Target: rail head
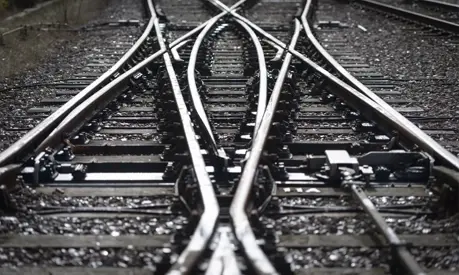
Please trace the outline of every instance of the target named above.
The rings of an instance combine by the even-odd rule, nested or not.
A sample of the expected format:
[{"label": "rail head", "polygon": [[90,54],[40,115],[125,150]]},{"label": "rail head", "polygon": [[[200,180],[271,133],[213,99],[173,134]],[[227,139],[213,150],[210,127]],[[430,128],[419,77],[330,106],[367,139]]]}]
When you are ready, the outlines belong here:
[{"label": "rail head", "polygon": [[93,94],[105,83],[107,83],[114,74],[122,69],[122,68],[136,52],[152,32],[155,15],[153,8],[153,0],[147,0],[148,2],[149,12],[151,16],[147,25],[142,35],[130,49],[107,71],[56,111],[46,118],[12,145],[2,152],[0,154],[0,166],[4,166],[23,159],[33,153],[33,149],[45,139],[53,129],[57,125],[74,109]]},{"label": "rail head", "polygon": [[417,0],[418,3],[428,5],[432,7],[439,7],[443,9],[448,9],[452,11],[459,11],[459,4],[456,4],[448,2],[433,0]]},{"label": "rail head", "polygon": [[[305,7],[301,16],[301,21],[304,29],[309,40],[314,47],[330,66],[341,75],[344,77],[346,83],[363,95],[381,107],[381,118],[387,121],[403,135],[406,136],[417,145],[427,152],[443,162],[444,164],[457,170],[459,170],[459,159],[453,155],[420,129],[393,108],[362,83],[354,77],[333,58],[322,46],[315,37],[310,26],[312,24],[308,21],[312,19],[314,0],[306,0]],[[297,52],[293,53],[302,60],[305,61],[304,56]],[[313,62],[306,58],[310,66],[316,67],[316,65],[311,65]],[[368,1],[366,0],[357,0],[360,1]]]},{"label": "rail head", "polygon": [[367,6],[373,8],[378,9],[382,11],[390,13],[416,21],[420,23],[427,24],[446,31],[449,32],[459,34],[459,24],[434,17],[430,16],[420,13],[400,8],[390,5],[378,2],[379,1],[365,0],[353,0],[356,2]]},{"label": "rail head", "polygon": [[213,27],[221,17],[217,16],[210,21],[201,32],[198,36],[193,46],[192,50],[190,54],[190,58],[189,63],[187,69],[187,74],[188,86],[190,93],[194,110],[198,116],[199,122],[204,129],[201,130],[205,135],[205,137],[213,152],[214,156],[218,156],[226,159],[225,151],[219,150],[217,143],[214,136],[202,102],[199,94],[196,82],[195,76],[196,64],[199,50],[203,41]]},{"label": "rail head", "polygon": [[[167,274],[174,275],[190,274],[198,263],[213,235],[216,228],[219,214],[219,206],[210,177],[206,169],[206,165],[203,157],[201,153],[201,149],[195,133],[192,121],[190,117],[186,102],[183,96],[169,52],[165,52],[163,57],[173,93],[181,120],[195,176],[197,181],[203,204],[203,211],[196,228],[187,245],[170,269]],[[160,46],[161,50],[167,50],[159,24],[159,20],[155,20],[155,28]]]},{"label": "rail head", "polygon": [[[253,138],[252,146],[249,151],[249,156],[244,167],[238,186],[235,193],[233,201],[230,207],[230,213],[237,238],[244,250],[246,255],[250,259],[255,271],[259,274],[278,274],[276,270],[269,261],[256,243],[256,238],[251,228],[246,212],[251,190],[256,177],[261,157],[274,116],[286,76],[292,60],[292,55],[289,51],[285,57],[262,120],[256,136]],[[295,30],[289,48],[293,49],[297,42],[300,31],[300,24],[298,20],[295,20]]]},{"label": "rail head", "polygon": [[261,44],[256,34],[247,24],[237,18],[236,21],[249,35],[254,44],[257,54],[258,61],[259,67],[259,85],[257,111],[256,113],[255,124],[252,138],[255,138],[257,132],[259,128],[266,108],[267,98],[267,70],[264,52]]}]

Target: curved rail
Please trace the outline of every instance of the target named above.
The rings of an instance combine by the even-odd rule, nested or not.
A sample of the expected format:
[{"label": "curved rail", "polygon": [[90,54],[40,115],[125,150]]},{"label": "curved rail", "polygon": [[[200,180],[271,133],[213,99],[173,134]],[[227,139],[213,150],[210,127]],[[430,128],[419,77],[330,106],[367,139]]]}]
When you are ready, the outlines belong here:
[{"label": "curved rail", "polygon": [[[343,99],[353,108],[362,112],[365,117],[378,122],[378,126],[386,129],[396,129],[411,141],[420,144],[426,145],[426,140],[417,136],[417,131],[426,136],[421,130],[417,128],[407,127],[393,116],[393,112],[389,109],[385,108],[362,93],[341,80],[300,53],[296,51],[292,46],[288,48],[289,53],[295,56],[308,65],[309,68],[318,73],[327,80],[326,85],[333,89],[337,95]],[[230,209],[230,214],[236,231],[236,235],[239,241],[243,243],[244,250],[247,251],[248,244],[255,239],[245,212],[251,185],[255,179],[256,174],[251,172],[257,169],[258,164],[263,148],[263,140],[268,132],[265,127],[269,130],[270,123],[269,118],[272,106],[268,104],[259,134],[254,142],[250,155],[240,180],[236,194]],[[409,253],[405,253],[404,248],[396,248],[394,251],[396,257],[410,274],[423,274]],[[302,17],[305,21],[305,16],[310,6],[310,0],[308,6],[306,6]],[[426,137],[433,142],[432,146],[438,146],[441,150],[445,150],[429,137]],[[255,30],[264,32],[254,24],[249,21]],[[274,40],[273,42],[281,46],[281,44]],[[270,100],[275,96],[274,90]],[[253,249],[259,249],[255,245]],[[265,255],[261,254],[258,256],[262,257]],[[259,273],[264,272],[257,269]],[[238,214],[238,218],[234,217]],[[384,228],[379,228],[384,231]]]},{"label": "curved rail", "polygon": [[394,6],[381,3],[376,1],[368,0],[353,0],[360,3],[379,10],[390,13],[422,23],[428,24],[441,29],[455,33],[459,33],[459,24],[448,21],[434,17],[400,8]]},{"label": "curved rail", "polygon": [[[272,122],[285,78],[292,59],[292,53],[287,53],[285,57],[269,101],[267,106],[258,132],[253,141],[250,151],[250,155],[243,170],[240,181],[230,208],[230,213],[237,237],[247,253],[253,251],[258,252],[254,255],[248,255],[259,274],[277,274],[273,266],[266,266],[266,257],[260,249],[255,243],[256,239],[250,226],[246,213],[246,208],[249,198],[252,185],[256,178],[258,167],[264,147]],[[300,30],[300,24],[298,20],[295,20],[295,31],[288,49],[294,49],[298,39]]]},{"label": "curved rail", "polygon": [[[274,116],[285,79],[292,60],[292,55],[289,51],[285,57],[273,90],[261,122],[258,132],[253,141],[248,158],[245,165],[232,203],[230,207],[230,213],[236,236],[244,249],[247,256],[251,261],[258,274],[278,274],[256,242],[256,238],[251,228],[250,223],[246,214],[246,207],[248,203],[252,187],[257,175],[258,167],[264,148],[266,141]],[[295,19],[295,30],[288,49],[294,49],[298,39],[300,31],[300,22]]]},{"label": "curved rail", "polygon": [[4,151],[0,153],[0,166],[6,165],[25,157],[31,149],[47,136],[59,122],[81,103],[89,98],[99,88],[112,77],[118,71],[122,68],[135,53],[145,41],[152,31],[154,22],[154,14],[152,0],[148,0],[149,10],[151,16],[147,26],[142,35],[130,49],[107,71],[97,79],[62,106],[58,110],[54,112]]},{"label": "curved rail", "polygon": [[200,123],[204,128],[202,132],[204,132],[207,140],[212,150],[214,155],[219,157],[223,159],[227,158],[224,150],[219,149],[211,128],[209,121],[205,112],[204,107],[199,94],[196,83],[195,76],[195,69],[197,58],[198,53],[202,43],[204,39],[208,34],[208,33],[215,24],[221,17],[217,16],[211,20],[201,32],[197,38],[193,46],[190,56],[187,72],[188,85],[194,109],[198,117]]},{"label": "curved rail", "polygon": [[363,84],[354,77],[335,60],[321,45],[314,36],[312,32],[307,18],[312,15],[312,0],[307,0],[305,7],[301,16],[303,27],[309,40],[317,50],[333,68],[343,76],[348,84],[355,88],[383,108],[385,115],[391,117],[396,123],[398,127],[395,127],[403,134],[412,137],[412,140],[424,150],[433,155],[455,169],[459,171],[459,159],[457,158],[411,122],[398,112]]},{"label": "curved rail", "polygon": [[[210,20],[205,27],[198,36],[192,49],[190,56],[187,72],[188,85],[190,92],[194,109],[198,115],[199,121],[204,128],[204,132],[213,152],[214,156],[218,157],[226,163],[228,158],[223,148],[219,148],[212,132],[212,130],[201,100],[199,94],[196,83],[195,76],[195,70],[197,58],[198,53],[201,45],[204,39],[215,24],[222,16],[218,15]],[[228,9],[228,13],[246,2],[246,0],[241,0]]]},{"label": "curved rail", "polygon": [[[92,116],[87,113],[89,109],[93,114],[100,108],[106,106],[103,102],[108,103],[108,99],[114,96],[111,92],[113,89],[127,82],[130,77],[162,55],[167,52],[167,47],[161,49],[126,72],[124,73],[95,93],[85,101],[81,103],[77,106],[64,118],[60,124],[56,126],[52,132],[39,144],[35,150],[35,154],[42,151],[46,148],[61,141],[64,134],[68,134],[77,129],[87,121]],[[181,43],[195,34],[205,27],[213,19],[210,19],[174,41],[169,46],[169,48],[173,48],[179,46]],[[220,18],[228,12],[224,11],[217,15],[216,17]],[[148,1],[152,4],[151,0]]]},{"label": "curved rail", "polygon": [[[293,49],[288,49],[292,54],[329,80],[344,93],[337,96],[346,97],[353,107],[357,110],[363,110],[363,112],[371,121],[378,117],[378,125],[385,124],[387,125],[386,129],[395,129],[406,138],[417,145],[428,153],[436,157],[446,165],[456,170],[459,170],[459,160],[452,154],[395,110],[366,87],[346,72],[347,76],[352,80],[350,85],[355,85],[359,83],[359,86],[351,87],[322,68],[304,55]],[[276,38],[266,32],[246,18],[234,12],[229,12],[235,17],[239,19],[268,39],[279,46],[285,49],[286,45]],[[306,5],[301,17],[304,29],[311,40],[316,42],[321,47],[312,34],[309,25],[305,24],[306,20],[306,15],[310,14],[311,0],[307,0]],[[217,0],[208,0],[223,10],[229,11],[224,4]],[[321,49],[327,54],[323,48]]]},{"label": "curved rail", "polygon": [[[253,268],[257,274],[270,274],[274,275],[279,274],[261,249],[257,244],[257,240],[252,229],[246,213],[251,190],[257,174],[259,162],[261,158],[266,140],[277,105],[285,78],[292,59],[291,53],[287,52],[274,88],[269,101],[262,118],[257,133],[252,140],[252,145],[247,159],[230,208],[230,213],[232,225],[237,239],[243,249],[245,255],[250,261]],[[232,11],[224,4],[217,0],[207,0],[221,10],[228,11],[236,18],[261,34],[282,48],[286,48],[288,46],[282,42],[263,30],[246,18]],[[298,38],[300,30],[300,24],[298,20],[295,20],[295,31],[288,49],[293,50]]]},{"label": "curved rail", "polygon": [[[213,234],[215,229],[219,213],[219,207],[213,187],[209,175],[206,170],[206,166],[202,155],[200,149],[188,110],[178,82],[177,78],[169,53],[165,53],[163,57],[172,87],[172,89],[180,116],[193,167],[197,180],[203,202],[203,212],[196,228],[187,246],[167,274],[173,275],[184,274],[189,274],[195,266]],[[165,44],[157,20],[155,26],[161,49],[167,49]]]},{"label": "curved rail", "polygon": [[[45,148],[61,141],[63,136],[64,131],[73,127],[63,127],[67,123],[74,123],[80,121],[77,119],[68,119],[72,110],[74,110],[84,102],[86,106],[97,106],[103,96],[122,81],[127,81],[134,71],[133,69],[116,78],[117,84],[111,83],[107,84],[112,88],[104,89],[104,93],[98,93],[95,97],[95,92],[127,62],[136,50],[132,47],[116,64],[100,77],[45,119],[30,131],[8,148],[0,153],[0,167],[14,162],[26,157],[33,148],[38,148],[32,153],[36,154],[40,152]],[[208,20],[174,41],[168,46],[171,48],[177,47],[184,41],[194,35],[206,26],[211,19]],[[168,49],[161,49],[133,68],[139,69],[147,65],[158,57],[165,53]],[[150,19],[148,26],[141,38],[136,42],[135,46],[140,46],[148,36],[153,28],[154,19]],[[228,11],[223,11],[216,16],[222,16],[228,13]],[[152,0],[148,0],[150,9],[152,6]],[[86,120],[80,116],[81,122]],[[61,130],[55,130],[58,125]],[[61,123],[67,118],[66,123]],[[5,173],[0,173],[1,178]],[[71,116],[76,118],[75,113]],[[78,108],[80,111],[84,108]]]},{"label": "curved rail", "polygon": [[259,93],[255,125],[252,139],[254,139],[261,124],[262,119],[266,108],[267,96],[267,74],[266,63],[263,49],[261,44],[256,34],[247,24],[240,20],[236,18],[236,22],[242,26],[246,31],[249,35],[255,46],[257,52],[257,56],[258,60],[260,76],[259,75],[260,80],[259,85]]}]

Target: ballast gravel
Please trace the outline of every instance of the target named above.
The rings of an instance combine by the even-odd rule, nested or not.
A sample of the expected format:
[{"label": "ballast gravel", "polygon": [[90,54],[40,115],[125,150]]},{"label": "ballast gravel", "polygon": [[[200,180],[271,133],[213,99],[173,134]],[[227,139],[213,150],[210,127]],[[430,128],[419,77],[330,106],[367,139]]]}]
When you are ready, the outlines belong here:
[{"label": "ballast gravel", "polygon": [[[141,34],[143,28],[132,26],[126,26],[118,28],[95,28],[86,32],[75,32],[75,39],[70,40],[61,40],[49,46],[50,56],[44,60],[40,60],[40,66],[0,80],[0,95],[2,99],[0,103],[0,145],[0,152],[23,135],[15,131],[9,131],[8,127],[19,119],[30,117],[26,110],[32,107],[36,107],[42,98],[53,98],[57,90],[53,84],[73,78],[75,74],[85,72],[81,69],[94,61],[98,54],[108,47],[121,43],[133,44]],[[110,5],[102,12],[98,18],[87,23],[88,26],[93,26],[99,23],[111,22],[126,19],[144,21],[145,11],[141,0],[112,0]],[[29,121],[25,120],[20,126],[36,126],[43,117]],[[9,90],[13,87],[18,87],[17,89]],[[98,76],[102,73],[95,71]],[[125,50],[120,50],[121,54]],[[120,56],[115,56],[116,60]]]}]

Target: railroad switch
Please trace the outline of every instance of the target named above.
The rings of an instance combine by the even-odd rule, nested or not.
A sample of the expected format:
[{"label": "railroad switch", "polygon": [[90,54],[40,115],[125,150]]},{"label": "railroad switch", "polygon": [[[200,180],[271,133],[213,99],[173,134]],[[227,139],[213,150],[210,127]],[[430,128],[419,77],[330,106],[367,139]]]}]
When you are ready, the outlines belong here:
[{"label": "railroad switch", "polygon": [[371,180],[375,180],[379,182],[386,182],[390,180],[398,181],[419,182],[427,182],[430,175],[431,165],[431,160],[429,156],[424,153],[417,152],[393,151],[383,152],[379,151],[367,153],[357,157],[351,157],[347,151],[343,150],[325,150],[325,156],[311,156],[306,159],[307,163],[307,169],[313,171],[321,170],[315,175],[319,178],[333,184],[338,184],[344,181],[364,179],[368,186]]},{"label": "railroad switch", "polygon": [[359,170],[359,164],[356,158],[350,156],[348,152],[343,150],[325,150],[326,159],[326,163],[328,167],[328,177],[329,181],[334,182],[341,181],[344,175],[345,177],[349,175],[350,171],[346,171],[351,168],[354,172]]}]

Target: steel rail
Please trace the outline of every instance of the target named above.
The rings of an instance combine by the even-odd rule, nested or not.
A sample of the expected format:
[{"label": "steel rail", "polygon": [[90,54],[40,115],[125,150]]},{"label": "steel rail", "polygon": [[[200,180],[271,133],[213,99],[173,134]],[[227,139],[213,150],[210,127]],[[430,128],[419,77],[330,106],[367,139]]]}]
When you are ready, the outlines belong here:
[{"label": "steel rail", "polygon": [[[215,230],[219,214],[219,205],[202,155],[200,146],[196,138],[196,134],[188,111],[187,106],[179,85],[177,78],[169,53],[165,53],[163,56],[172,87],[172,89],[180,116],[192,163],[202,199],[204,208],[196,228],[187,246],[182,252],[167,274],[173,275],[184,274],[189,274],[196,265],[210,240]],[[155,26],[161,49],[167,49],[157,20]]]},{"label": "steel rail", "polygon": [[414,135],[416,142],[423,150],[447,163],[450,166],[459,171],[459,159],[457,158],[411,122],[383,100],[362,83],[354,77],[344,68],[325,50],[312,33],[307,17],[312,15],[312,10],[313,0],[306,0],[306,4],[301,17],[303,27],[309,40],[317,50],[335,70],[345,78],[347,83],[378,104],[386,111],[387,115],[393,118],[400,125],[405,126],[399,129],[403,132],[409,132],[412,137]]},{"label": "steel rail", "polygon": [[[102,104],[104,101],[108,103],[108,99],[114,95],[110,92],[115,88],[129,80],[129,78],[162,55],[167,52],[168,48],[167,47],[161,49],[126,72],[119,76],[113,81],[108,84],[95,93],[85,101],[74,107],[73,111],[70,112],[35,149],[35,155],[41,152],[45,149],[62,140],[64,133],[69,133],[74,132],[88,120],[90,116],[89,117],[85,110],[92,110],[95,114],[97,109],[107,104]],[[178,45],[205,27],[212,19],[202,24],[181,37],[172,42],[169,46],[170,49]],[[228,12],[222,12],[213,18],[220,18]],[[148,1],[152,3],[151,0]]]},{"label": "steel rail", "polygon": [[[419,140],[417,136],[410,131],[406,131],[407,129],[388,112],[378,104],[339,79],[298,52],[294,48],[289,47],[288,51],[310,66],[309,67],[328,79],[336,88],[340,89],[340,97],[347,99],[352,102],[350,105],[356,109],[361,110],[359,107],[364,108],[363,113],[372,118],[378,118],[378,121],[383,121],[387,123],[392,127],[404,130],[412,140]],[[246,200],[244,204],[244,196],[249,196],[250,191],[250,187],[255,179],[256,173],[246,172],[252,170],[256,170],[263,147],[263,146],[255,148],[257,140],[255,139],[250,156],[245,167],[239,183],[233,203],[230,209],[230,213],[232,216],[232,220],[235,224],[239,224],[240,231],[236,231],[237,238],[241,241],[244,235],[254,238],[253,234],[250,230],[250,224],[245,214]],[[390,239],[395,247],[394,253],[401,261],[404,268],[414,274],[425,274],[420,270],[415,261],[405,248],[397,247],[396,239]],[[234,208],[238,209],[240,217],[239,219],[234,218]],[[268,106],[265,116],[270,114]],[[364,205],[366,210],[371,209],[368,205]],[[372,215],[373,220],[375,220],[375,215]],[[237,201],[241,195],[241,201]],[[265,123],[266,116],[262,122]],[[263,128],[259,129],[261,134]],[[250,161],[258,159],[257,161],[252,162]],[[266,120],[266,124],[271,121]],[[379,224],[380,229],[383,225]],[[254,153],[258,155],[254,157]],[[246,179],[245,175],[249,175]]]},{"label": "steel rail", "polygon": [[[70,113],[73,110],[83,102],[91,97],[98,88],[104,88],[100,86],[109,79],[117,71],[125,64],[135,51],[132,47],[116,64],[100,77],[66,103],[36,126],[8,148],[0,153],[0,167],[16,162],[27,156],[28,152],[39,146],[40,148],[34,150],[34,154],[41,152],[45,148],[61,140],[63,132],[54,131],[54,137],[50,138],[50,133],[61,123]],[[171,43],[168,47],[171,48],[177,47],[181,43],[203,29],[211,19],[208,20]],[[142,63],[135,67],[139,69],[147,65],[158,57],[165,53],[168,49],[161,49],[142,62]],[[139,39],[135,45],[141,45],[153,28],[154,20],[151,19],[143,36]],[[132,76],[132,70],[117,77],[117,80],[127,81],[127,78]],[[228,13],[226,10],[216,15],[221,17]],[[91,100],[95,100],[104,94],[100,92],[97,97],[92,97]],[[0,177],[3,177],[3,173],[0,173]],[[149,4],[153,0],[148,0]]]},{"label": "steel rail", "polygon": [[[203,104],[200,97],[196,83],[195,75],[195,71],[198,53],[200,48],[203,41],[217,21],[222,17],[220,16],[216,16],[210,20],[198,36],[193,46],[190,56],[189,63],[187,69],[187,75],[188,85],[194,109],[198,117],[200,125],[205,129],[202,129],[214,155],[221,159],[225,163],[227,162],[228,158],[223,148],[219,148],[216,141],[211,128],[209,121],[205,112]],[[228,12],[235,9],[246,2],[246,0],[240,0],[227,10]]]},{"label": "steel rail", "polygon": [[[91,118],[93,114],[97,113],[101,107],[107,105],[114,95],[113,96],[112,90],[125,84],[128,79],[140,70],[159,57],[163,54],[160,50],[132,68],[105,86],[79,105],[75,107],[49,135],[35,148],[35,153],[41,152],[52,145],[62,141],[64,134],[68,134],[76,132],[85,122]],[[86,113],[90,110],[91,114]]]},{"label": "steel rail", "polygon": [[[230,214],[236,237],[244,249],[246,255],[251,261],[257,274],[279,274],[271,264],[266,256],[257,244],[256,239],[246,213],[246,209],[249,199],[252,187],[257,175],[258,167],[277,106],[285,79],[292,60],[292,54],[287,52],[267,106],[257,134],[254,138],[249,152],[249,156],[244,167],[238,186],[235,193],[233,201],[230,207]],[[297,42],[300,31],[300,22],[295,19],[295,30],[289,48],[293,49]]]},{"label": "steel rail", "polygon": [[428,5],[434,7],[439,7],[445,9],[453,10],[455,11],[459,11],[459,5],[457,4],[450,3],[441,1],[433,0],[416,0],[415,3],[418,3]]},{"label": "steel rail", "polygon": [[379,9],[379,10],[390,13],[410,19],[416,21],[420,23],[428,24],[441,29],[451,32],[455,33],[459,33],[459,24],[423,14],[411,11],[393,6],[370,0],[354,0],[355,2],[363,4],[373,8]]},{"label": "steel rail", "polygon": [[206,0],[213,4],[216,7],[220,9],[229,13],[236,18],[245,23],[253,29],[279,46],[284,49],[288,46],[287,45],[275,37],[268,33],[252,22],[243,16],[230,9],[230,8],[220,1],[218,0]]},{"label": "steel rail", "polygon": [[[397,131],[406,137],[428,153],[436,157],[455,170],[459,170],[459,159],[458,159],[429,136],[398,112],[363,85],[359,85],[359,89],[362,88],[362,91],[357,91],[352,87],[348,85],[343,86],[344,82],[332,75],[302,54],[295,50],[286,49],[296,57],[307,64],[322,75],[331,80],[337,87],[341,86],[346,93],[346,97],[350,99],[359,101],[357,108],[354,104],[354,109],[359,110],[363,108],[367,109],[366,111],[367,117],[372,118],[376,115],[379,119],[378,122],[383,121],[390,125],[392,129],[397,129]],[[279,40],[270,35],[255,24],[235,12],[231,12],[232,15],[245,22],[252,28],[279,46],[285,49],[285,44]],[[223,10],[229,10],[224,4],[217,0],[208,0],[218,7]],[[310,11],[311,0],[307,0],[302,16],[303,22],[305,19],[305,11],[307,7]],[[365,94],[365,97],[373,99],[371,101],[359,96],[358,93]],[[371,104],[376,98],[378,107],[374,104]],[[303,28],[308,26],[303,24]],[[373,110],[370,109],[373,105]]]},{"label": "steel rail", "polygon": [[253,135],[252,139],[254,139],[261,124],[262,119],[266,108],[267,100],[267,71],[265,58],[263,49],[261,44],[256,34],[247,24],[237,18],[235,21],[243,27],[249,35],[254,44],[257,54],[258,61],[259,67],[259,85],[258,102],[254,128]]},{"label": "steel rail", "polygon": [[147,25],[147,26],[142,35],[136,42],[112,67],[79,93],[62,106],[56,111],[46,118],[12,145],[0,153],[0,166],[5,166],[23,157],[27,154],[25,151],[29,150],[30,147],[39,143],[45,136],[49,134],[54,127],[79,104],[88,98],[105,82],[124,66],[140,47],[150,34],[153,28],[154,19],[151,8],[152,8],[151,0],[148,0],[151,16]]},{"label": "steel rail", "polygon": [[[415,259],[410,253],[405,243],[401,241],[397,235],[388,225],[375,206],[368,197],[364,191],[359,187],[354,184],[351,187],[352,193],[355,199],[357,199],[363,209],[370,217],[373,221],[377,228],[384,237],[391,247],[392,253],[400,262],[402,266],[407,273],[402,274],[419,275],[424,275],[426,274],[421,268]],[[395,267],[391,264],[391,269],[392,267],[395,271]]]},{"label": "steel rail", "polygon": [[205,135],[207,141],[213,152],[214,156],[218,156],[222,159],[227,159],[226,153],[222,149],[218,148],[218,146],[212,131],[209,121],[205,112],[203,104],[200,97],[196,83],[195,72],[197,57],[199,50],[204,39],[208,34],[211,29],[220,18],[217,17],[212,19],[200,33],[197,38],[194,44],[191,52],[189,61],[187,69],[187,76],[188,86],[192,100],[192,104],[197,115],[200,124],[204,129],[201,130]]}]

